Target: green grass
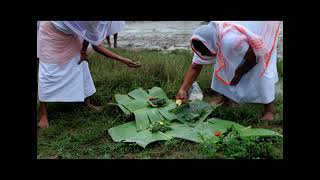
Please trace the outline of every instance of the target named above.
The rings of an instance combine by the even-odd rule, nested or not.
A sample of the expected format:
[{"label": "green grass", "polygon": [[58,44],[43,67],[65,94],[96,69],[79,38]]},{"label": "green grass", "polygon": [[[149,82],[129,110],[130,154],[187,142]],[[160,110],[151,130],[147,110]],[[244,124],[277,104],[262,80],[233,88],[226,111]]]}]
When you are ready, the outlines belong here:
[{"label": "green grass", "polygon": [[[184,74],[188,67],[192,59],[192,55],[190,51],[180,50],[169,53],[163,53],[159,51],[151,50],[129,50],[113,49],[113,51],[136,61],[140,61],[143,65],[140,69],[131,69],[121,63],[113,61],[97,54],[93,54],[90,58],[90,68],[97,91],[91,99],[101,104],[104,108],[103,113],[94,113],[78,103],[48,103],[49,129],[38,130],[37,153],[38,158],[51,158],[55,159],[64,158],[88,158],[109,159],[128,158],[151,159],[166,158],[170,159],[177,158],[234,158],[231,152],[235,152],[240,151],[232,144],[228,145],[230,152],[222,152],[218,152],[209,142],[199,144],[179,139],[174,139],[170,141],[152,143],[144,149],[134,144],[122,143],[114,143],[106,131],[110,128],[121,124],[132,119],[124,116],[116,109],[112,106],[107,105],[110,102],[115,102],[114,97],[115,93],[121,93],[126,94],[130,91],[138,87],[149,88],[156,86],[162,87],[170,98],[174,98],[183,79]],[[276,131],[282,133],[283,107],[283,102],[282,97],[277,97],[276,102],[278,115],[274,122],[260,122],[259,117],[263,106],[250,104],[235,108],[229,109],[220,108],[211,115],[215,117],[229,120],[233,120],[242,124],[271,129]],[[257,151],[254,157],[282,158],[282,143],[262,142],[248,145],[244,144],[242,149],[253,149]],[[210,96],[210,89],[212,66],[205,66],[202,71],[197,81],[202,88],[206,96]],[[247,151],[240,153],[239,157],[248,157]]]},{"label": "green grass", "polygon": [[279,76],[283,76],[283,59],[281,58],[282,59],[278,59],[277,66],[277,68]]}]

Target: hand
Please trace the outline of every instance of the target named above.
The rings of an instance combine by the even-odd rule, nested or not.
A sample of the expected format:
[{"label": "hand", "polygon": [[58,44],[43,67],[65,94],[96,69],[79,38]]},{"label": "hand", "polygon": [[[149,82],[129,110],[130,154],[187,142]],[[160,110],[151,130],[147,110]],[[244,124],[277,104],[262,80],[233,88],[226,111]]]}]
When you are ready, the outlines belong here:
[{"label": "hand", "polygon": [[124,63],[128,66],[134,68],[140,67],[142,65],[140,63],[136,62],[133,61],[128,59],[128,61],[127,59]]},{"label": "hand", "polygon": [[187,92],[183,90],[179,90],[179,91],[176,96],[176,100],[186,100],[188,98],[187,93]]},{"label": "hand", "polygon": [[80,62],[79,60],[78,64],[81,64],[83,61],[87,61],[88,63],[88,57],[86,52],[81,52]]},{"label": "hand", "polygon": [[232,80],[230,84],[232,86],[236,86],[239,82],[241,79],[243,75],[244,74],[238,73],[236,72],[233,79]]}]

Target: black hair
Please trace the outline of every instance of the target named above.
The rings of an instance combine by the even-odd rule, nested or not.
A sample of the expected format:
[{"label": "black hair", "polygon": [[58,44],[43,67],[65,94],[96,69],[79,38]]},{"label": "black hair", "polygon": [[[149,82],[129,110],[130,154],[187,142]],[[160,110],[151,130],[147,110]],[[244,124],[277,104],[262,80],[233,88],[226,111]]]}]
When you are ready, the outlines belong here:
[{"label": "black hair", "polygon": [[201,41],[193,39],[192,42],[192,44],[195,50],[199,51],[202,55],[211,56],[212,54],[210,51]]}]

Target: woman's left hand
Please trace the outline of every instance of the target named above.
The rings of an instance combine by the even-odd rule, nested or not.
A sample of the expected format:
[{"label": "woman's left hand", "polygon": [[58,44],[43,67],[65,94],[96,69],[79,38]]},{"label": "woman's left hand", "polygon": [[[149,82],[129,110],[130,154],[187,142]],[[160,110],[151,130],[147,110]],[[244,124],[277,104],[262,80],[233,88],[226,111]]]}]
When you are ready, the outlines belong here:
[{"label": "woman's left hand", "polygon": [[83,61],[87,61],[88,63],[88,58],[87,53],[81,52],[80,62],[79,60],[78,64],[81,64]]}]

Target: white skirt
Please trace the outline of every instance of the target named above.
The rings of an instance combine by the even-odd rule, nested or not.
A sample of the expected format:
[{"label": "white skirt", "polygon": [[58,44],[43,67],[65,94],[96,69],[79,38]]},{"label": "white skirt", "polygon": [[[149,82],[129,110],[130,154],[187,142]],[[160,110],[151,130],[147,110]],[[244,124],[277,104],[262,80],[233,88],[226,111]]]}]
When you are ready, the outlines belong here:
[{"label": "white skirt", "polygon": [[212,81],[211,88],[236,102],[241,104],[246,103],[254,103],[267,104],[271,102],[275,99],[275,94],[276,92],[275,85],[278,80],[277,65],[276,66],[277,60],[277,50],[278,49],[274,48],[271,56],[269,64],[265,72],[261,77],[255,77],[261,70],[258,65],[252,68],[249,72],[244,75],[236,86],[228,86],[224,85],[221,81],[214,76]]},{"label": "white skirt", "polygon": [[107,36],[113,35],[120,32],[125,26],[125,21],[112,21],[111,26],[108,32]]},{"label": "white skirt", "polygon": [[80,52],[66,64],[62,65],[56,64],[50,64],[39,61],[38,84],[38,90],[39,100],[42,102],[83,102],[85,98],[90,96],[96,92],[96,91],[90,72],[88,64],[85,60],[79,66],[78,64],[80,57]]}]

